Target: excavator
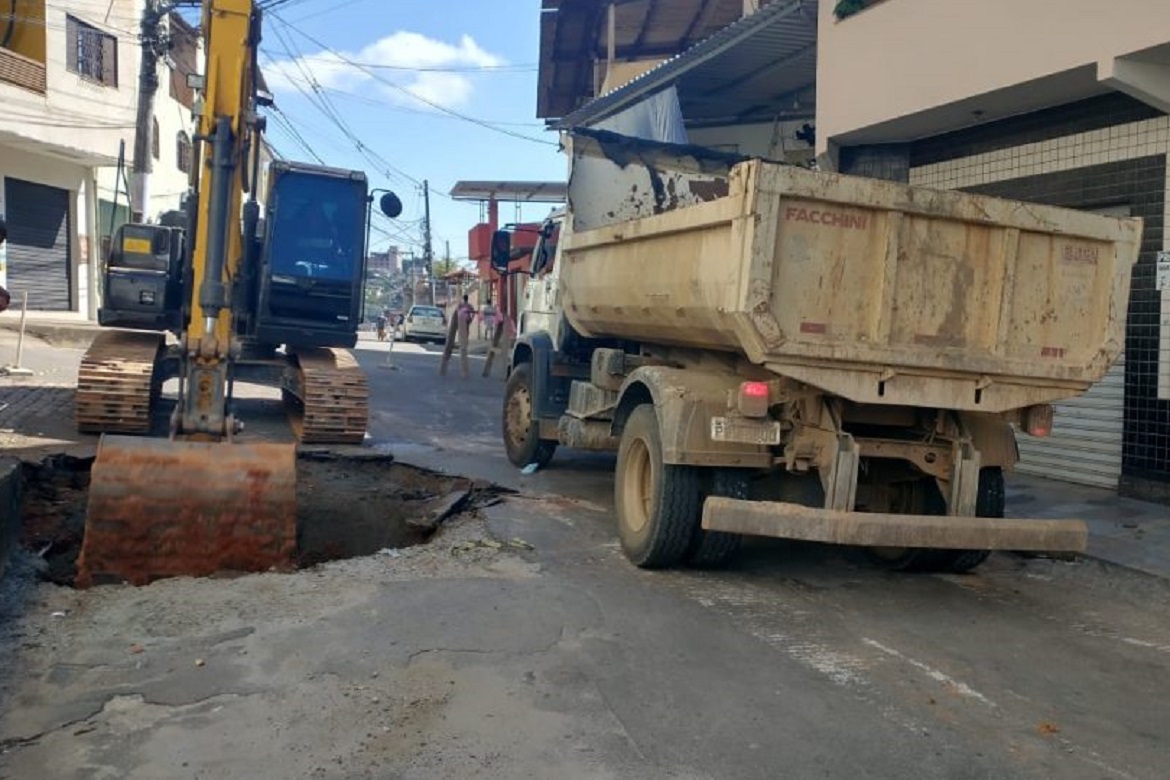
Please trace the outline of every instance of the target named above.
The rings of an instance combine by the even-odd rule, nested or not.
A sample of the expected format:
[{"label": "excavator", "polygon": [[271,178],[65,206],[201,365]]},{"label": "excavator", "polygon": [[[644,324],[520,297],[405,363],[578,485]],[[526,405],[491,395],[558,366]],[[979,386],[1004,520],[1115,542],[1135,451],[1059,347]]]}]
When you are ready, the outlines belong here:
[{"label": "excavator", "polygon": [[[364,173],[282,161],[271,163],[263,207],[258,198],[264,97],[257,88],[262,9],[252,0],[203,0],[201,23],[206,59],[195,112],[197,121],[190,190],[181,211],[166,213],[158,224],[126,224],[115,233],[103,272],[102,332],[81,360],[75,413],[81,431],[102,434],[93,466],[77,583],[82,586],[112,582],[143,584],[162,577],[287,567],[296,551],[296,444],[236,440],[243,424],[232,412],[236,382],[279,386],[297,439],[308,444],[351,444],[363,441],[368,415],[367,379],[351,353],[362,314],[366,226],[371,202]],[[177,399],[166,438],[149,438],[164,382],[178,379]],[[401,213],[401,202],[390,192],[381,198],[381,210],[392,219]]]}]

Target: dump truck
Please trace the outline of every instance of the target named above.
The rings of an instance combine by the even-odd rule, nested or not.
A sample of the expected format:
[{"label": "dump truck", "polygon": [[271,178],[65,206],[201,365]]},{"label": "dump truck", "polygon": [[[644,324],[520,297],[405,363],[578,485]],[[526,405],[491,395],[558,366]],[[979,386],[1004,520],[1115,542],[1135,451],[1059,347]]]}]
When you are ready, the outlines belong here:
[{"label": "dump truck", "polygon": [[[548,222],[532,255],[509,363],[502,424],[507,455],[517,467],[548,464],[558,446],[616,452],[615,503],[621,547],[631,562],[644,568],[725,563],[746,534],[858,546],[883,565],[898,569],[968,571],[998,550],[1074,553],[1085,550],[1088,530],[1081,521],[1006,519],[1004,475],[1019,459],[1015,435],[1045,436],[1051,431],[1053,402],[1080,394],[1101,378],[1122,352],[1130,277],[1139,249],[1142,221],[822,172],[700,148],[639,140],[601,131],[567,133],[570,173],[568,209]],[[502,272],[511,240],[505,230],[492,237],[493,264]]]}]

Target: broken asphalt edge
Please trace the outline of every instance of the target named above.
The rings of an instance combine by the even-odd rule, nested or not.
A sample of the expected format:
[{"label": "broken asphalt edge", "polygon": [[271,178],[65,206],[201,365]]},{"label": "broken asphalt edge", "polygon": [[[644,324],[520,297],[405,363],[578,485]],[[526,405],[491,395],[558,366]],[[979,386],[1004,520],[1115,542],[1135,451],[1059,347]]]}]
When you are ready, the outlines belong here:
[{"label": "broken asphalt edge", "polygon": [[19,543],[22,476],[22,461],[18,458],[3,455],[0,459],[0,577],[4,574],[10,556]]}]

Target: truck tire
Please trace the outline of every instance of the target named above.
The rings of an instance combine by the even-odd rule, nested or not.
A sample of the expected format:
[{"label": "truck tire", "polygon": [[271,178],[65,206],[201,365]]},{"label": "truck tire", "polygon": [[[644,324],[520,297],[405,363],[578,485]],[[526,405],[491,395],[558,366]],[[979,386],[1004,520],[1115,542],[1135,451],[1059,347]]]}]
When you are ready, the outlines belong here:
[{"label": "truck tire", "polygon": [[[1002,469],[998,467],[988,467],[980,470],[976,515],[980,517],[1003,518],[1006,500],[1005,482]],[[991,554],[989,550],[938,550],[933,552],[933,566],[935,571],[945,571],[953,573],[965,573],[974,569],[986,561]]]},{"label": "truck tire", "polygon": [[[938,561],[938,553],[943,551],[918,548],[871,547],[865,549],[866,556],[873,563],[884,569],[893,571],[914,572],[934,571]],[[936,516],[947,514],[946,502],[934,479],[926,477],[907,485],[909,492],[906,496],[905,503],[899,511],[911,514]]]},{"label": "truck tire", "polygon": [[555,453],[557,442],[539,439],[539,429],[533,418],[532,383],[531,363],[519,363],[513,367],[506,384],[502,420],[502,433],[508,460],[520,469],[534,463],[542,468],[550,462]]},{"label": "truck tire", "polygon": [[[885,568],[902,571],[964,573],[971,571],[986,561],[992,553],[988,550],[917,549],[875,549],[869,550],[870,558]],[[999,466],[980,469],[976,516],[982,517],[1003,518],[1005,506],[1005,484],[1002,470]],[[946,512],[945,502],[932,480],[923,480],[923,514],[941,515]]]},{"label": "truck tire", "polygon": [[[742,535],[723,532],[709,532],[702,529],[701,523],[697,523],[685,560],[691,567],[708,569],[721,567],[731,561],[742,546]],[[708,495],[747,500],[750,496],[750,472],[743,469],[720,468],[711,470]]]},{"label": "truck tire", "polygon": [[643,404],[634,409],[627,420],[621,437],[616,467],[615,496],[620,544],[627,559],[640,568],[665,568],[679,563],[687,553],[699,523],[701,496],[698,470],[692,467],[664,464],[658,420],[653,405]]}]

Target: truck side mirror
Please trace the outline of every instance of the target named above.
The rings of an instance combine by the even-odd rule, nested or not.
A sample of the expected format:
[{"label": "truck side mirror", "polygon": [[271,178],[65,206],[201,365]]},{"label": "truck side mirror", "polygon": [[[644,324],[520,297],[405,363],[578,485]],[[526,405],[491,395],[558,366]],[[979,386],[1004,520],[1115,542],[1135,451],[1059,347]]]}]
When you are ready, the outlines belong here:
[{"label": "truck side mirror", "polygon": [[397,195],[392,192],[388,192],[383,194],[380,200],[380,209],[386,216],[392,219],[396,218],[402,213],[403,207],[401,202]]},{"label": "truck side mirror", "polygon": [[502,274],[507,272],[511,258],[511,234],[505,230],[498,230],[493,233],[491,244],[491,265],[494,270]]}]

